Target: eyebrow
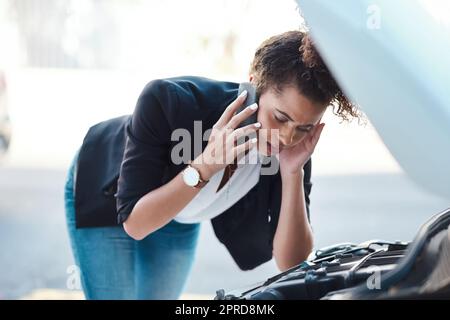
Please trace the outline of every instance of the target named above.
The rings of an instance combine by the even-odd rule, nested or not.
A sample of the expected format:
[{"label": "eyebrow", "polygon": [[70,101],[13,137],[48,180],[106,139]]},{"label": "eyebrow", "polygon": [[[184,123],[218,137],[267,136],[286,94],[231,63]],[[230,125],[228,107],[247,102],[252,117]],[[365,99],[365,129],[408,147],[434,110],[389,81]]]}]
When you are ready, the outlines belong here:
[{"label": "eyebrow", "polygon": [[[295,122],[288,114],[282,111],[277,108],[275,108],[276,110],[287,118],[291,121]],[[312,124],[307,124],[305,125],[299,125],[299,127],[306,128],[310,128],[315,126]]]}]

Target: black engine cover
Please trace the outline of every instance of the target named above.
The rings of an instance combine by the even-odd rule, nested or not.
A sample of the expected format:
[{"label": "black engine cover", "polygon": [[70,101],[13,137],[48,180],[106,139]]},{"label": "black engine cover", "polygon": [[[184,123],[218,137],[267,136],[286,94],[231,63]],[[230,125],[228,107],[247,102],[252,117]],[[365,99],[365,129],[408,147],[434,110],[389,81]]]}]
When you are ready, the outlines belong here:
[{"label": "black engine cover", "polygon": [[257,285],[242,291],[232,291],[227,293],[223,290],[217,291],[216,300],[248,299],[253,300],[332,299],[385,299],[450,298],[450,209],[447,210],[434,216],[421,227],[414,240],[410,243],[373,240],[357,245],[349,243],[335,245],[316,251],[313,257],[299,265],[275,276]]}]

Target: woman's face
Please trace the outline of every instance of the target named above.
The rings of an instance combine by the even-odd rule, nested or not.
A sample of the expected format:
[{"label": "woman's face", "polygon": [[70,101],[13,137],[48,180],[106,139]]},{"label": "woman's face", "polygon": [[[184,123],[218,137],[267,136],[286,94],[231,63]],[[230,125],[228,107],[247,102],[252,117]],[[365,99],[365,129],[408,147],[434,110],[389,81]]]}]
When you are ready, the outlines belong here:
[{"label": "woman's face", "polygon": [[285,86],[280,93],[272,88],[267,90],[260,95],[257,120],[261,123],[261,127],[258,133],[258,152],[267,156],[277,154],[286,148],[290,148],[301,142],[317,123],[318,124],[327,107],[313,102],[300,93],[294,86]]}]

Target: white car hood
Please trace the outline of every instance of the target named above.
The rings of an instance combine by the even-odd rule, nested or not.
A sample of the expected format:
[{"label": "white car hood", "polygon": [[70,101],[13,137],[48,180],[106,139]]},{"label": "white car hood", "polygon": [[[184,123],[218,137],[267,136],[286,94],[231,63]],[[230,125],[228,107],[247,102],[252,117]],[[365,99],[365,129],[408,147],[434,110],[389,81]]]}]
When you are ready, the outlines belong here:
[{"label": "white car hood", "polygon": [[348,96],[359,104],[377,130],[387,147],[407,174],[420,184],[436,194],[450,200],[450,30],[448,21],[439,19],[439,10],[432,14],[425,6],[439,3],[448,11],[449,5],[445,1],[427,0],[358,0],[296,0],[309,27],[317,47],[329,67]]}]

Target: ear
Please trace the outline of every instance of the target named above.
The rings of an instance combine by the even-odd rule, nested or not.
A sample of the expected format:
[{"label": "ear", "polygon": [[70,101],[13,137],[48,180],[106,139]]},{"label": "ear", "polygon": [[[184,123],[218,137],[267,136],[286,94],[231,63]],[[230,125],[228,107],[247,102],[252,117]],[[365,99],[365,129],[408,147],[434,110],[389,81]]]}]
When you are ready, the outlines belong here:
[{"label": "ear", "polygon": [[252,83],[254,78],[253,74],[250,74],[249,77],[249,82],[251,82]]}]

